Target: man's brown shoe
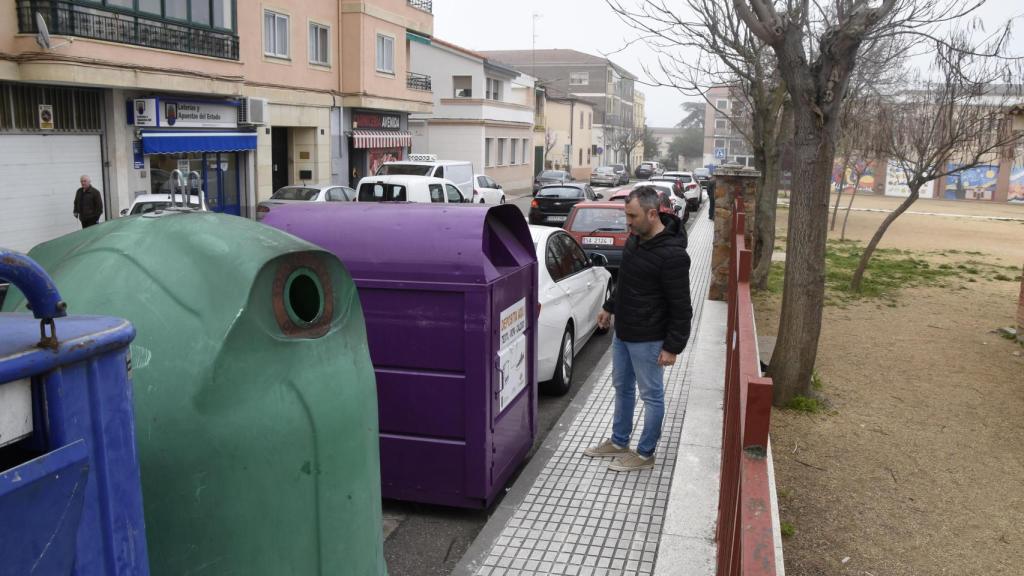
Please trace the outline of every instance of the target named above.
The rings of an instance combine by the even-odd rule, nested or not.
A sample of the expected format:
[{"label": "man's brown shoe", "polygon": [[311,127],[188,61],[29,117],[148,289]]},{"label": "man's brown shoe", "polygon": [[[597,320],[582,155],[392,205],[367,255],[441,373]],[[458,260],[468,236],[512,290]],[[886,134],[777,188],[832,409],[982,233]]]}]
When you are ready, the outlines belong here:
[{"label": "man's brown shoe", "polygon": [[597,445],[589,447],[583,451],[584,455],[591,457],[616,457],[630,452],[629,447],[620,447],[613,443],[609,438]]},{"label": "man's brown shoe", "polygon": [[655,463],[655,459],[654,455],[646,458],[633,451],[629,452],[619,457],[609,465],[609,470],[624,472],[653,468]]}]

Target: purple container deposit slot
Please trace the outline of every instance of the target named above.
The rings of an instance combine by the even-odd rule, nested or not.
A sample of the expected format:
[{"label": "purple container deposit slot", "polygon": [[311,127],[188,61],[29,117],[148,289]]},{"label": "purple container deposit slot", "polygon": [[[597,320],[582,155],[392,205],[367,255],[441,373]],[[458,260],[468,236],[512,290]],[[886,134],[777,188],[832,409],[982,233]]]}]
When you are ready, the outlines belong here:
[{"label": "purple container deposit slot", "polygon": [[515,206],[348,203],[293,204],[273,211],[262,221],[322,247],[340,257],[355,281],[366,320],[369,346],[377,381],[380,429],[382,491],[385,498],[472,508],[488,507],[530,450],[535,437],[537,405],[535,363],[537,303],[537,261],[526,221]]}]

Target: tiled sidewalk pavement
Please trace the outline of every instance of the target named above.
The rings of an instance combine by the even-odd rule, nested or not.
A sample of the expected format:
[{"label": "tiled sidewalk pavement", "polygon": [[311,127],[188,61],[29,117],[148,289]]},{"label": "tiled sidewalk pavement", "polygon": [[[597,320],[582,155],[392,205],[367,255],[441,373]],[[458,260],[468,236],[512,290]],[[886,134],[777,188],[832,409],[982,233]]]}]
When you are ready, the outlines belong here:
[{"label": "tiled sidewalk pavement", "polygon": [[[694,353],[709,282],[713,226],[704,209],[695,216],[689,239],[691,262],[691,294],[694,310],[693,332],[682,361],[666,372],[666,415],[654,469],[621,474],[607,469],[609,460],[584,457],[581,450],[609,436],[614,404],[610,362],[605,366],[585,400],[577,396],[575,418],[560,435],[554,430],[518,482],[528,484],[532,467],[543,466],[530,487],[515,486],[452,574],[490,576],[518,574],[615,575],[654,574],[690,388],[688,375],[699,357]],[[642,427],[642,402],[638,401],[633,445]],[[540,462],[546,447],[550,456],[545,462]],[[708,433],[721,435],[720,423],[717,430]]]}]

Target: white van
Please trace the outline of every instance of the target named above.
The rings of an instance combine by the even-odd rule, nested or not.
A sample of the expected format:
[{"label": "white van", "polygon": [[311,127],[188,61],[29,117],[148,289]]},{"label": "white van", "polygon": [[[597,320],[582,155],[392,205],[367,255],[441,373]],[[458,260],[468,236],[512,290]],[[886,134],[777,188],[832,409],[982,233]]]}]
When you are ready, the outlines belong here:
[{"label": "white van", "polygon": [[424,176],[392,175],[394,176],[370,176],[361,179],[356,188],[357,193],[356,202],[406,202],[429,203],[462,203],[466,201],[460,190],[450,180]]},{"label": "white van", "polygon": [[457,186],[465,198],[472,198],[474,187],[474,174],[473,163],[466,161],[438,160],[433,155],[411,154],[410,157],[416,160],[386,162],[378,168],[376,175],[403,175],[428,176],[450,180]]}]

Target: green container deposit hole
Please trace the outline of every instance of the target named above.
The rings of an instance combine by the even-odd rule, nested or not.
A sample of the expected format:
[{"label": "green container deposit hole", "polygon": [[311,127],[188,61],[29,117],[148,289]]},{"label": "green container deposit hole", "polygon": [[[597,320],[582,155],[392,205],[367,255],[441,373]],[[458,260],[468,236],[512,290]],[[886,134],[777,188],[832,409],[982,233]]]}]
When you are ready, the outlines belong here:
[{"label": "green container deposit hole", "polygon": [[323,290],[320,282],[315,273],[307,268],[299,268],[290,275],[286,283],[284,296],[287,312],[292,321],[299,325],[308,325],[318,320],[323,312],[324,304]]}]

